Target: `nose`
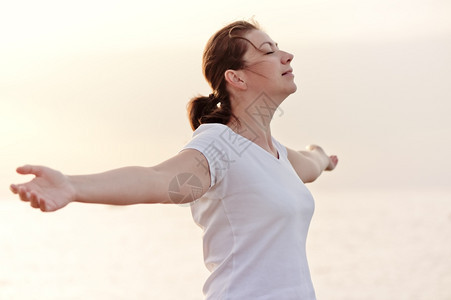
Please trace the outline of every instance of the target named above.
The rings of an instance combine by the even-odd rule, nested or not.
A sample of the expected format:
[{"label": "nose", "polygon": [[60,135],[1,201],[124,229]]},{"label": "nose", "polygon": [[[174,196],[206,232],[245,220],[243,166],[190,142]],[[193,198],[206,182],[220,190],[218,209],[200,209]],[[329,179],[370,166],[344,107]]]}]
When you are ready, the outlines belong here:
[{"label": "nose", "polygon": [[286,52],[283,51],[282,59],[282,63],[285,64],[289,63],[293,60],[294,56],[293,54]]}]

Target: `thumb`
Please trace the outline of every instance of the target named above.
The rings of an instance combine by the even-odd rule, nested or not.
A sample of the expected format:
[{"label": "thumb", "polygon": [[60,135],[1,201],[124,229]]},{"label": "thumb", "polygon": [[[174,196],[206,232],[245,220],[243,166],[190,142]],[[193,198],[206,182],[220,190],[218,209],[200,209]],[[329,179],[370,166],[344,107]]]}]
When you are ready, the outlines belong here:
[{"label": "thumb", "polygon": [[24,175],[33,174],[31,175],[40,176],[42,173],[42,167],[38,166],[30,165],[26,165],[19,167],[16,169],[17,173]]}]

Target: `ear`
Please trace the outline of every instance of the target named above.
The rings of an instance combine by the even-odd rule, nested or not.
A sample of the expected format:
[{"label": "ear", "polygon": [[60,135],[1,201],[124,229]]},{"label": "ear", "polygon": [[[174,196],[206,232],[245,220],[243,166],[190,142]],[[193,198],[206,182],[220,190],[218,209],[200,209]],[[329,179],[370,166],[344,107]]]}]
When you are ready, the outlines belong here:
[{"label": "ear", "polygon": [[244,78],[243,74],[239,71],[235,70],[227,70],[224,75],[226,81],[230,86],[240,90],[245,90],[247,89],[247,85],[243,79]]}]

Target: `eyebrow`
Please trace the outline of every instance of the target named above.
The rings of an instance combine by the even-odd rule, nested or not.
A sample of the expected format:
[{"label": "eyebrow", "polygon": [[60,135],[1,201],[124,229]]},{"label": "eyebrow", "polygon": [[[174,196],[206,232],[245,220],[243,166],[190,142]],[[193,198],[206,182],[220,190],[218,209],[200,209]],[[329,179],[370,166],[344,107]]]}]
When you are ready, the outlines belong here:
[{"label": "eyebrow", "polygon": [[259,47],[260,49],[263,45],[268,44],[271,46],[274,46],[278,47],[278,43],[275,43],[275,44],[271,42],[267,41],[265,42],[263,42]]}]

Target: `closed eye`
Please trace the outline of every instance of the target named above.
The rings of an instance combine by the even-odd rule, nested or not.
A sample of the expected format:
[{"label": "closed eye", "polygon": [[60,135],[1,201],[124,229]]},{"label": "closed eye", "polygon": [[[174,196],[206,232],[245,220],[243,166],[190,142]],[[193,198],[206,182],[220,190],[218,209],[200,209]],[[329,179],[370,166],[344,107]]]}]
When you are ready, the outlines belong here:
[{"label": "closed eye", "polygon": [[278,49],[279,51],[278,44],[276,43],[274,44],[270,42],[266,42],[263,44],[265,44],[270,47],[268,48],[270,49],[266,48],[270,51],[267,51],[262,50],[262,52],[264,51],[265,55],[269,55],[275,53]]}]

